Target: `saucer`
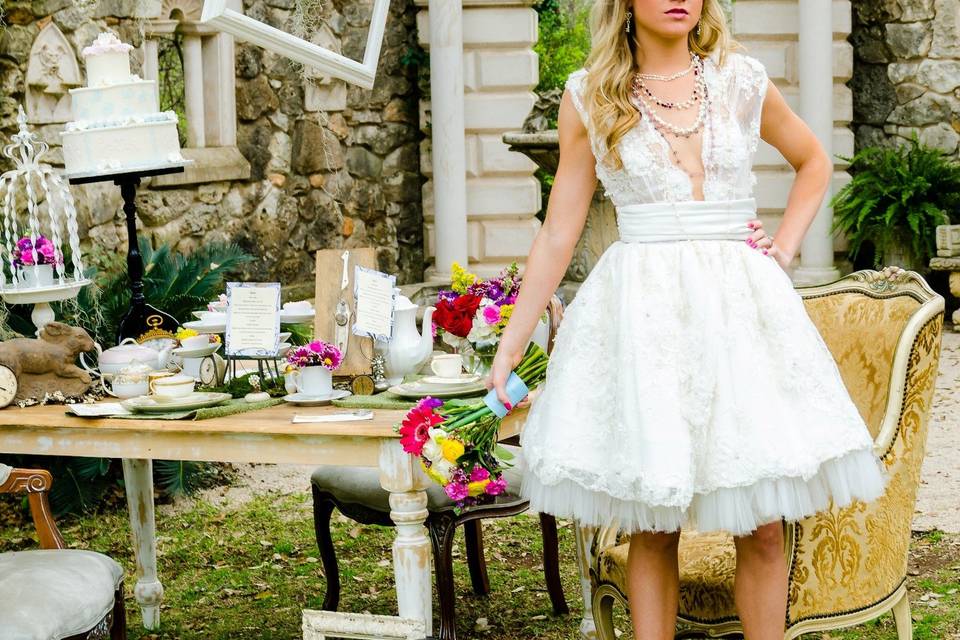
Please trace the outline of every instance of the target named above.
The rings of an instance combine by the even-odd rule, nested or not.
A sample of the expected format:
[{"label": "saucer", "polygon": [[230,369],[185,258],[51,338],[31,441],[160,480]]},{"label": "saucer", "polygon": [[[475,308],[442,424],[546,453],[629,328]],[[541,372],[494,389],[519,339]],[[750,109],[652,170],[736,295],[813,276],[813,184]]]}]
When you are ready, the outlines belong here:
[{"label": "saucer", "polygon": [[221,343],[211,343],[206,347],[195,349],[186,349],[182,347],[174,349],[170,352],[174,355],[178,355],[182,358],[202,358],[211,355],[219,350],[221,346]]},{"label": "saucer", "polygon": [[292,347],[292,344],[288,342],[281,342],[278,349],[277,353],[277,357],[285,357]]},{"label": "saucer", "polygon": [[476,382],[456,386],[450,385],[423,385],[416,382],[410,383],[403,383],[390,387],[388,391],[398,396],[416,398],[422,398],[427,396],[431,396],[439,398],[446,398],[472,395],[486,390],[486,385],[478,381]]},{"label": "saucer", "polygon": [[226,327],[225,323],[207,323],[198,320],[196,321],[189,321],[184,323],[183,328],[192,329],[201,334],[221,334],[225,332]]},{"label": "saucer", "polygon": [[455,377],[447,377],[432,375],[421,378],[418,382],[429,384],[444,385],[458,385],[471,383],[480,379],[480,375],[476,374],[463,373]]},{"label": "saucer", "polygon": [[330,395],[320,396],[309,395],[299,392],[282,397],[288,403],[304,406],[317,406],[328,405],[332,400],[339,399],[352,395],[350,391],[344,390],[334,390]]},{"label": "saucer", "polygon": [[188,411],[215,406],[231,399],[231,393],[220,393],[195,392],[181,397],[170,397],[161,401],[155,396],[139,396],[125,400],[120,404],[130,411],[146,413],[163,413],[177,411]]},{"label": "saucer", "polygon": [[300,324],[309,322],[313,320],[315,316],[315,311],[311,310],[309,313],[303,312],[293,312],[280,310],[280,318],[281,324]]}]

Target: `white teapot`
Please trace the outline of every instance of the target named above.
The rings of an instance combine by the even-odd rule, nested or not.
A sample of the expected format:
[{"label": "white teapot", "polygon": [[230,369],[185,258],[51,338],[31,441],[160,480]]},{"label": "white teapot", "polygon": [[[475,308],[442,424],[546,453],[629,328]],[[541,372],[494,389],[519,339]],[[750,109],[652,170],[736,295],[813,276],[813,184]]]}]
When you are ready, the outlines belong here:
[{"label": "white teapot", "polygon": [[120,345],[103,350],[97,345],[98,356],[96,369],[83,364],[91,373],[99,373],[105,376],[112,376],[121,372],[124,368],[135,364],[146,365],[152,370],[162,370],[167,369],[170,362],[171,347],[167,347],[161,350],[157,350],[137,343],[131,337],[119,343]]}]

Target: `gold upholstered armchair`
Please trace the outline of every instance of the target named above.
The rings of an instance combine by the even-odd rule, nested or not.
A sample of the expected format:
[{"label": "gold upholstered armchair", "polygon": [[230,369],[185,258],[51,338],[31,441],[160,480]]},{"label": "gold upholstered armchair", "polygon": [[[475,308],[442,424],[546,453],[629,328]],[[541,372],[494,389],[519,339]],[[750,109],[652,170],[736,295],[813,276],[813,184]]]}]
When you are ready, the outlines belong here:
[{"label": "gold upholstered armchair", "polygon": [[[811,317],[834,356],[846,386],[875,439],[874,449],[891,475],[885,494],[871,503],[856,501],[844,509],[833,507],[795,523],[784,523],[785,553],[789,579],[785,640],[791,640],[803,634],[859,624],[892,610],[899,640],[912,638],[910,610],[905,582],[912,519],[940,353],[944,300],[915,272],[888,268],[881,272],[864,269],[829,284],[797,288]],[[732,537],[725,532],[703,533],[683,530],[679,546],[680,592],[677,638],[742,634],[733,599],[735,552]],[[626,608],[625,577],[628,543],[614,528],[596,531],[583,562],[590,570],[593,612],[599,640],[614,640],[612,606],[618,602]]]}]

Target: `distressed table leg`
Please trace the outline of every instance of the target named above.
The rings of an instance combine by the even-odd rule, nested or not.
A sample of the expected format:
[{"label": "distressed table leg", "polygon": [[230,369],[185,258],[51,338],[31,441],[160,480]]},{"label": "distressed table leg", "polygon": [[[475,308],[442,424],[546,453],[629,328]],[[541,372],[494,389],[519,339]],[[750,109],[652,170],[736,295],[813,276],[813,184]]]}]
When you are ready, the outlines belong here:
[{"label": "distressed table leg", "polygon": [[576,521],[574,525],[578,567],[584,606],[583,618],[580,627],[580,635],[583,640],[596,640],[597,634],[592,608],[592,584],[590,574],[590,568],[593,563],[591,548],[592,541],[596,532],[596,528],[590,527],[582,527]]},{"label": "distressed table leg", "polygon": [[152,467],[152,461],[148,459],[124,459],[122,462],[128,507],[137,568],[137,581],[134,588],[134,595],[141,609],[144,627],[148,630],[158,629],[160,624],[160,605],[163,594],[163,587],[157,575],[155,522]]},{"label": "distressed table leg", "polygon": [[432,635],[432,570],[431,547],[424,524],[428,515],[426,488],[428,480],[411,455],[403,451],[397,439],[382,441],[380,453],[380,485],[390,493],[391,518],[396,525],[396,535],[393,545],[393,561],[399,612],[401,618],[423,620],[426,636]]}]

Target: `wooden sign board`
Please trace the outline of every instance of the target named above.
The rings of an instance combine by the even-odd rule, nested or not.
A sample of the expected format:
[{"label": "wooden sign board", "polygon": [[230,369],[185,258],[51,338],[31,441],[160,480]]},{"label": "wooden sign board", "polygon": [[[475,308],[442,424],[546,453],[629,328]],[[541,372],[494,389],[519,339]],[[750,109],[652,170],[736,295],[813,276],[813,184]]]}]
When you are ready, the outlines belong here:
[{"label": "wooden sign board", "polygon": [[[335,324],[334,315],[340,292],[343,262],[342,257],[343,249],[317,250],[316,257],[316,294],[314,305],[316,311],[314,333],[317,338],[329,342],[335,342]],[[340,367],[334,372],[334,376],[352,376],[371,373],[371,365],[370,358],[373,353],[373,344],[369,338],[357,336],[350,333],[346,356]],[[376,250],[372,248],[349,248],[349,260],[348,267],[349,281],[347,289],[343,291],[343,297],[351,311],[350,326],[352,327],[355,311],[353,292],[354,284],[354,266],[358,265],[372,269],[376,269]]]}]

